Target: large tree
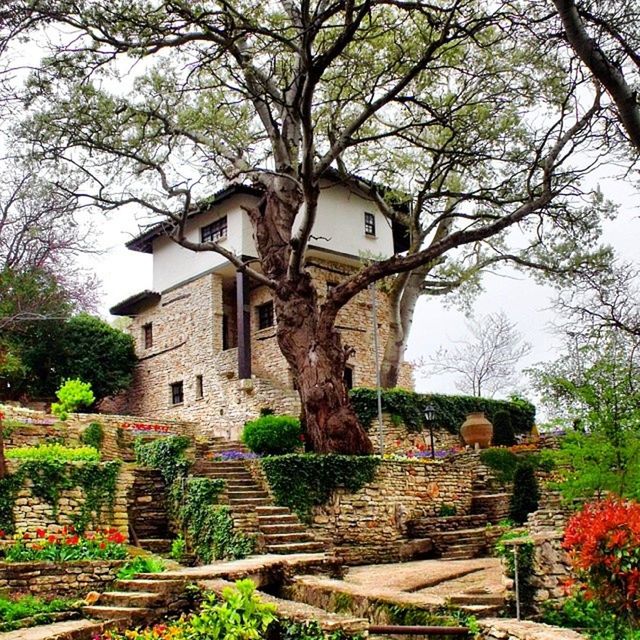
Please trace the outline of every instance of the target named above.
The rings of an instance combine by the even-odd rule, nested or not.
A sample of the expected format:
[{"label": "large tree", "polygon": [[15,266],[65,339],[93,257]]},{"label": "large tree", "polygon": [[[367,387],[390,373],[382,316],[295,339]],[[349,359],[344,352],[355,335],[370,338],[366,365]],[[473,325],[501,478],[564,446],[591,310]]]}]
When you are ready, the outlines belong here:
[{"label": "large tree", "polygon": [[[12,45],[30,39],[48,49],[18,93],[28,113],[16,133],[42,165],[73,165],[85,179],[80,195],[107,209],[133,204],[170,221],[166,231],[178,244],[196,251],[217,251],[274,293],[278,343],[294,374],[304,408],[308,441],[317,452],[367,453],[372,448],[349,403],[342,375],[349,352],[334,324],[340,308],[375,281],[435,264],[445,257],[494,237],[497,247],[509,241],[509,228],[536,235],[541,227],[561,225],[567,216],[590,220],[599,203],[572,207],[581,171],[568,162],[573,153],[589,144],[599,111],[599,100],[583,108],[575,97],[579,78],[567,83],[561,61],[547,60],[528,40],[528,32],[508,14],[509,4],[451,0],[437,4],[399,0],[271,2],[214,0],[198,2],[172,0],[150,3],[139,0],[7,0],[0,9],[1,49],[13,53]],[[422,217],[412,252],[370,262],[320,300],[306,266],[306,251],[317,214],[320,183],[331,169],[343,176],[363,175],[360,187],[397,218],[409,210]],[[259,204],[248,209],[261,263],[258,271],[215,242],[193,243],[184,235],[187,217],[205,208],[207,194],[227,180],[248,180],[263,191]],[[463,192],[453,178],[451,166],[431,164],[432,152],[447,139],[470,168]],[[486,148],[473,139],[474,130],[494,142]],[[494,93],[479,100],[473,89],[484,85]],[[374,185],[380,180],[389,187],[381,191]],[[451,197],[456,206],[441,206]]]}]

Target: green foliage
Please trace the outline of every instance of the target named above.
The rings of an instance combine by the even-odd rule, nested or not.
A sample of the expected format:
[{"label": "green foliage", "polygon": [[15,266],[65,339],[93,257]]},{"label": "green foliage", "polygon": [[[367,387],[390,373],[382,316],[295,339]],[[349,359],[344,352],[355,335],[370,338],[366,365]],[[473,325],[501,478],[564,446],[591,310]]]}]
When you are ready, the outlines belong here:
[{"label": "green foliage", "polygon": [[47,624],[54,621],[52,613],[74,611],[79,608],[79,602],[70,600],[56,599],[48,601],[29,595],[25,595],[14,598],[0,596],[0,632],[5,632],[24,627],[25,619],[30,619],[30,626]]},{"label": "green foliage", "polygon": [[291,453],[295,451],[301,444],[302,431],[299,419],[292,416],[278,415],[271,415],[267,414],[255,420],[246,423],[242,434],[242,442],[247,445],[250,450],[257,454],[276,455]]},{"label": "green foliage", "polygon": [[37,446],[25,447],[17,447],[5,450],[7,459],[31,460],[56,461],[60,462],[69,461],[74,461],[97,462],[100,458],[100,454],[94,446],[73,447],[69,447],[59,444],[42,444]]},{"label": "green foliage", "polygon": [[150,556],[137,556],[126,562],[119,570],[116,577],[121,580],[128,580],[134,578],[137,574],[144,573],[159,573],[165,571],[166,567],[163,561],[158,558]]},{"label": "green foliage", "polygon": [[59,402],[51,404],[51,412],[62,420],[66,420],[69,412],[76,412],[80,409],[90,407],[96,400],[91,388],[91,383],[82,382],[80,379],[67,379],[56,392]]},{"label": "green foliage", "polygon": [[190,544],[199,560],[205,563],[220,559],[236,559],[245,557],[253,551],[254,545],[253,539],[235,530],[228,506],[217,505],[218,498],[224,487],[224,480],[204,478],[190,478],[184,483],[175,483],[173,487],[174,503],[180,505],[177,511],[177,520],[181,529],[186,530]]},{"label": "green foliage", "polygon": [[577,594],[566,599],[560,604],[554,601],[549,601],[543,604],[543,621],[548,624],[564,627],[594,630],[610,628],[614,625],[616,618],[615,614],[606,610],[594,599],[587,600],[582,594]]},{"label": "green foliage", "polygon": [[185,452],[191,442],[187,436],[167,436],[169,437],[155,439],[147,443],[140,437],[135,439],[134,448],[137,462],[142,465],[160,470],[165,481],[167,487],[171,487],[175,480],[186,475],[191,464],[185,457]]},{"label": "green foliage", "polygon": [[[516,572],[516,552],[521,610],[525,614],[531,613],[535,588],[532,584],[532,580],[534,573],[534,542],[524,535],[522,531],[508,531],[498,539],[495,549],[498,556],[505,560],[507,577],[515,579]],[[517,553],[514,544],[504,544],[511,540],[517,540]]]},{"label": "green foliage", "polygon": [[449,517],[457,515],[457,509],[455,505],[449,504],[442,504],[438,510],[438,517]]},{"label": "green foliage", "polygon": [[518,456],[509,450],[500,448],[491,448],[480,451],[480,461],[495,472],[497,481],[502,484],[505,484],[513,481],[515,470],[518,463]]},{"label": "green foliage", "polygon": [[81,442],[86,445],[94,448],[99,451],[101,449],[104,437],[104,431],[102,425],[97,422],[92,422],[82,433],[80,437]]},{"label": "green foliage", "polygon": [[289,507],[305,521],[309,520],[313,506],[325,504],[335,489],[344,488],[351,492],[356,492],[373,479],[377,468],[380,462],[379,458],[360,456],[301,454],[291,454],[282,456],[262,458],[260,462],[273,493],[277,504]]},{"label": "green foliage", "polygon": [[510,414],[505,411],[497,411],[493,417],[492,423],[493,425],[493,437],[492,442],[494,446],[511,446],[516,444],[516,440]]},{"label": "green foliage", "polygon": [[534,466],[527,460],[518,462],[514,474],[514,483],[510,506],[510,516],[517,524],[523,524],[526,520],[529,514],[537,509],[540,497],[538,483],[535,473]]},{"label": "green foliage", "polygon": [[[382,604],[381,608],[391,624],[405,626],[466,626],[474,637],[479,631],[476,619],[471,615],[455,607],[446,606],[435,609],[431,608],[422,608],[410,605],[398,604]],[[441,636],[434,636],[435,639]]]},{"label": "green foliage", "polygon": [[296,622],[287,620],[280,622],[278,636],[280,640],[359,640],[363,637],[359,634],[355,635],[350,635],[341,630],[333,632],[324,632],[317,621]]},{"label": "green foliage", "polygon": [[245,579],[236,582],[234,587],[226,587],[222,593],[222,602],[218,601],[216,595],[210,594],[205,597],[199,613],[190,617],[187,623],[189,640],[260,640],[264,638],[270,625],[276,621],[276,606],[269,603],[263,603],[255,593],[255,585],[251,580]]},{"label": "green foliage", "polygon": [[33,494],[51,505],[55,514],[58,508],[58,503],[62,491],[79,487],[85,495],[80,510],[73,518],[73,525],[78,532],[83,532],[89,523],[97,521],[104,509],[112,510],[115,498],[117,479],[121,464],[118,460],[102,463],[92,461],[77,463],[62,462],[54,459],[27,459],[20,466],[16,472],[0,480],[0,528],[6,533],[14,532],[13,509],[18,492],[27,478],[31,481]]},{"label": "green foliage", "polygon": [[[457,434],[467,415],[475,411],[483,411],[489,420],[493,422],[496,414],[501,411],[506,413],[510,416],[513,428],[516,433],[525,433],[530,431],[535,421],[535,407],[525,399],[513,398],[509,401],[502,401],[476,397],[433,394],[420,394],[402,389],[401,388],[382,390],[382,407],[384,412],[400,417],[409,431],[421,431],[424,426],[424,408],[431,403],[436,409],[436,426],[445,428],[452,433]],[[377,397],[375,389],[361,387],[350,390],[351,403],[361,423],[365,428],[369,428],[377,413]]]},{"label": "green foliage", "polygon": [[170,552],[170,557],[174,560],[178,562],[182,562],[186,556],[187,550],[187,544],[182,534],[180,534],[173,540],[172,540]]}]

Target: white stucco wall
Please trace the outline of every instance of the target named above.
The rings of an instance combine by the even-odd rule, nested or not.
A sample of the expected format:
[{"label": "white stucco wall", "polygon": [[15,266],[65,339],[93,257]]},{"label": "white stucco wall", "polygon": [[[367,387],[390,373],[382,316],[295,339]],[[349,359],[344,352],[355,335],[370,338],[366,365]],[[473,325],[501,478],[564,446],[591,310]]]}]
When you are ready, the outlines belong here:
[{"label": "white stucco wall", "polygon": [[[321,190],[317,218],[312,232],[311,245],[356,257],[363,255],[389,257],[393,252],[393,239],[391,225],[374,204],[346,187],[336,185]],[[153,290],[160,292],[215,268],[223,266],[228,261],[220,255],[213,252],[194,252],[184,248],[165,238],[159,238],[153,242]],[[239,255],[257,256],[252,226],[248,216],[240,207],[252,205],[256,201],[250,196],[234,196],[216,207],[215,211],[196,217],[188,226],[187,237],[196,242],[200,240],[200,228],[223,216],[227,216],[228,236],[220,245]],[[375,214],[376,237],[366,236],[364,228],[364,211]],[[295,228],[300,227],[302,215],[298,215]]]}]

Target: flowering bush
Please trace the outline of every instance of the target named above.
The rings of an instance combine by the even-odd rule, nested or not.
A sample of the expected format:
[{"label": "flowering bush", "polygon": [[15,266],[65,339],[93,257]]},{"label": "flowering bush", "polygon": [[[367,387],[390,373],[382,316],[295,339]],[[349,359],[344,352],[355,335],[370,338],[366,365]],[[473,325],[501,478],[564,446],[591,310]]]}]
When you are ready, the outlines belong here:
[{"label": "flowering bush", "polygon": [[234,460],[255,459],[259,456],[255,453],[238,450],[230,450],[217,453],[213,455],[213,459],[217,461],[230,461]]},{"label": "flowering bush", "polygon": [[150,433],[148,432],[167,434],[171,432],[171,427],[167,425],[153,424],[135,422],[137,423],[124,422],[119,426],[124,430],[132,431],[138,433]]},{"label": "flowering bush", "polygon": [[568,552],[577,577],[576,586],[584,593],[585,597],[597,599],[628,620],[637,622],[640,610],[640,505],[637,501],[610,498],[588,504],[578,513],[571,518],[565,531],[564,547]]},{"label": "flowering bush", "polygon": [[[113,560],[125,559],[129,556],[125,543],[125,536],[116,529],[99,530],[93,534],[79,535],[71,528],[63,528],[60,533],[49,533],[43,529],[38,529],[35,536],[28,533],[16,534],[13,543],[3,549],[5,562],[21,562],[40,561],[63,562],[100,559]],[[0,532],[3,537],[5,532]]]}]

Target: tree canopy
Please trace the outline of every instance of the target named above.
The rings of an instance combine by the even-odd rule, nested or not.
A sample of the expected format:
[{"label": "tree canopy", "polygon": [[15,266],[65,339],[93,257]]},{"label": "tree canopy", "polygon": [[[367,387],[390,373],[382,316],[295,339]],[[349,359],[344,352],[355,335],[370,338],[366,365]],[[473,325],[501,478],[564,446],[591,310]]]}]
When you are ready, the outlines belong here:
[{"label": "tree canopy", "polygon": [[[338,311],[373,282],[439,266],[456,276],[456,258],[471,256],[471,263],[509,254],[516,245],[542,260],[577,260],[583,252],[597,249],[599,218],[608,207],[599,193],[583,193],[579,181],[608,149],[608,140],[601,136],[602,94],[571,60],[541,47],[527,19],[526,4],[451,0],[437,4],[392,0],[274,2],[210,0],[206,1],[7,0],[0,9],[0,50],[10,66],[18,63],[24,41],[41,48],[44,57],[31,64],[25,81],[8,82],[7,112],[20,117],[14,134],[33,159],[53,173],[73,174],[78,188],[67,187],[74,196],[108,210],[133,205],[167,221],[167,235],[187,249],[216,251],[273,292],[279,345],[292,370],[303,403],[308,442],[318,451],[369,452],[372,447],[349,405],[342,374],[350,351],[334,327]],[[304,264],[317,213],[321,181],[329,175],[352,185],[412,231],[411,251],[369,262],[321,300]],[[185,236],[186,218],[208,208],[207,196],[228,181],[248,181],[263,192],[259,204],[248,209],[261,262],[257,268],[216,242],[195,243]],[[515,228],[521,241],[512,243]]]}]

